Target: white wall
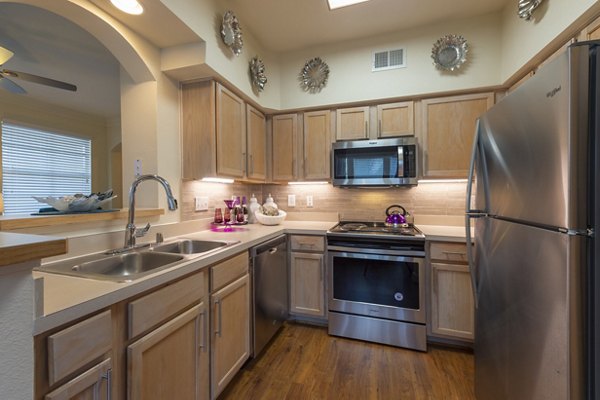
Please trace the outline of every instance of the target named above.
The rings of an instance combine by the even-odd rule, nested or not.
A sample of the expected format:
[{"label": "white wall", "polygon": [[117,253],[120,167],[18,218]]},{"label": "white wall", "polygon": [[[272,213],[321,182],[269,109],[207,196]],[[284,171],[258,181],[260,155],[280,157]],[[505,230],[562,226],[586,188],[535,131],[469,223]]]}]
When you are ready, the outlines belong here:
[{"label": "white wall", "polygon": [[527,21],[518,17],[516,0],[513,7],[506,7],[502,14],[501,30],[502,34],[501,61],[501,81],[504,82],[523,66],[536,54],[547,45],[559,34],[594,4],[597,0],[546,0],[534,11],[532,20]]},{"label": "white wall", "polygon": [[[497,85],[500,77],[499,60],[500,36],[500,19],[498,14],[490,14],[473,19],[451,22],[354,41],[285,54],[282,56],[281,77],[282,109],[307,107],[356,101],[416,95],[437,92]],[[468,60],[459,71],[452,73],[438,71],[432,63],[431,52],[434,43],[445,34],[456,34],[464,36],[469,46]],[[320,57],[329,65],[330,73],[327,85],[319,94],[306,93],[299,87],[298,76],[306,61],[316,56]],[[400,47],[406,48],[407,68],[376,72],[371,72],[372,51],[377,50],[394,49]]]}]

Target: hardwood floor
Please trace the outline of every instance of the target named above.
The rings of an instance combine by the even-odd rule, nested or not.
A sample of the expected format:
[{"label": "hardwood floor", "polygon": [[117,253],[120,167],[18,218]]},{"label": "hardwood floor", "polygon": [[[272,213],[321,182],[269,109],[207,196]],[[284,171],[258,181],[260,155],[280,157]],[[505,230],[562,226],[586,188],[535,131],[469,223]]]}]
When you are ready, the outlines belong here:
[{"label": "hardwood floor", "polygon": [[287,322],[271,344],[259,358],[248,363],[219,398],[219,400],[237,400],[244,399],[277,400],[288,399],[317,400],[344,399],[361,400],[365,399],[398,400],[406,399],[415,400],[464,400],[475,399],[473,385],[474,365],[472,352],[430,345],[427,353],[330,336],[325,328]]}]

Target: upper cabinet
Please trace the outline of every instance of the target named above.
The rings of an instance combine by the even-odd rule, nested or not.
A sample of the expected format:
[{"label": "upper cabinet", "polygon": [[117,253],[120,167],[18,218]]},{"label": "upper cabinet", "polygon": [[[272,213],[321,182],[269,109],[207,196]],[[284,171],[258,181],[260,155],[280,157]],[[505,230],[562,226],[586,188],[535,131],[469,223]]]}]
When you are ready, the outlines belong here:
[{"label": "upper cabinet", "polygon": [[331,136],[330,117],[330,110],[323,111],[304,112],[304,126],[303,145],[304,149],[303,166],[303,180],[329,180],[331,176],[330,171]]},{"label": "upper cabinet", "polygon": [[245,105],[242,99],[226,88],[217,83],[216,98],[216,132],[217,154],[217,175],[240,178],[244,178],[246,163]]},{"label": "upper cabinet", "polygon": [[297,172],[297,162],[296,158],[298,153],[297,147],[298,139],[298,117],[296,113],[292,114],[278,115],[272,117],[272,180],[276,182],[287,182],[295,179]]},{"label": "upper cabinet", "polygon": [[352,108],[336,109],[336,140],[344,140],[369,139],[369,107],[356,107]]},{"label": "upper cabinet", "polygon": [[330,180],[330,155],[332,138],[330,110],[319,111],[305,112],[301,118],[296,114],[275,115],[272,119],[272,181],[277,182],[286,182],[296,180]]},{"label": "upper cabinet", "polygon": [[477,118],[491,107],[494,103],[494,93],[483,93],[469,95],[429,99],[422,100],[422,135],[423,161],[424,165],[423,176],[429,178],[467,178]]},{"label": "upper cabinet", "polygon": [[264,115],[252,106],[248,105],[246,107],[247,135],[247,148],[248,152],[247,159],[247,178],[250,180],[265,181],[267,176],[266,147],[266,120]]},{"label": "upper cabinet", "polygon": [[183,123],[182,156],[183,160],[182,179],[200,179],[204,177],[224,177],[263,182],[266,178],[266,125],[264,115],[241,99],[234,93],[220,84],[213,81],[205,81],[182,85],[182,119]]},{"label": "upper cabinet", "polygon": [[384,138],[402,136],[410,136],[414,135],[414,103],[411,101],[402,102],[377,105],[377,112],[378,123],[377,138]]}]

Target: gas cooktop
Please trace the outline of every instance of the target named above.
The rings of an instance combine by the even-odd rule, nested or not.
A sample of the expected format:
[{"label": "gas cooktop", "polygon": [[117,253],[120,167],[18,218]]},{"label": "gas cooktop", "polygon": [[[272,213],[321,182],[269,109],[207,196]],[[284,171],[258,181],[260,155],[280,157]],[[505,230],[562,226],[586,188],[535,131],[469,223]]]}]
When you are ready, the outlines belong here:
[{"label": "gas cooktop", "polygon": [[393,236],[406,236],[425,239],[423,233],[412,224],[388,225],[382,222],[345,221],[342,221],[328,231],[328,233],[356,235]]}]

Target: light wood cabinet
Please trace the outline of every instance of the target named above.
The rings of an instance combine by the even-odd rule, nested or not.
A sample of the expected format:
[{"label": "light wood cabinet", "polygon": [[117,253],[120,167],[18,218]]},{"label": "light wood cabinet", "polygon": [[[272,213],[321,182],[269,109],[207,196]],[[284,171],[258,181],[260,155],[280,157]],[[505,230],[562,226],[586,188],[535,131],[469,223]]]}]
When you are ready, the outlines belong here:
[{"label": "light wood cabinet", "polygon": [[429,298],[430,310],[428,329],[430,335],[447,339],[455,339],[463,341],[474,341],[474,304],[469,267],[466,261],[466,244],[456,243],[432,242],[429,249],[430,265],[430,294]]},{"label": "light wood cabinet", "polygon": [[377,133],[377,138],[383,138],[403,136],[414,136],[414,101],[405,101],[407,102],[402,102],[377,105],[377,116],[378,120]]},{"label": "light wood cabinet", "polygon": [[109,395],[111,388],[110,384],[111,378],[112,360],[109,358],[96,365],[44,396],[44,400],[82,400],[86,399],[103,400],[107,400],[111,398]]},{"label": "light wood cabinet", "polygon": [[304,113],[303,122],[304,122],[303,137],[303,177],[300,179],[309,180],[329,180],[331,176],[330,169],[331,136],[330,117],[330,110],[323,111],[314,111]]},{"label": "light wood cabinet", "polygon": [[272,117],[272,180],[275,182],[287,182],[295,179],[297,175],[297,162],[296,157],[298,157],[298,119],[297,114],[286,114],[284,115],[277,115]]},{"label": "light wood cabinet", "polygon": [[242,178],[245,176],[246,156],[246,133],[245,135],[246,124],[245,105],[242,99],[223,86],[217,83],[216,88],[216,134],[217,156],[217,175]]},{"label": "light wood cabinet", "polygon": [[336,140],[344,140],[369,139],[369,106],[365,107],[358,107],[338,109],[336,111]]},{"label": "light wood cabinet", "polygon": [[[214,276],[211,300],[211,330],[212,334],[211,349],[211,399],[215,399],[222,391],[240,369],[250,355],[250,280],[248,272],[248,257],[247,253],[242,254],[212,268],[211,272]],[[226,271],[232,268],[242,271],[243,275],[237,277],[230,283],[219,289],[223,282],[230,280],[233,275]]]},{"label": "light wood cabinet", "polygon": [[201,368],[206,369],[207,365],[201,365],[201,354],[207,352],[208,341],[206,335],[207,318],[204,303],[201,303],[156,329],[128,347],[128,399],[133,400],[160,400],[169,398],[197,400],[207,398],[201,394],[209,392],[205,388],[201,388],[198,377],[202,374]]},{"label": "light wood cabinet", "polygon": [[247,176],[248,180],[264,182],[267,176],[266,139],[266,118],[262,113],[250,105],[246,105],[246,115],[247,127],[246,131],[247,143]]},{"label": "light wood cabinet", "polygon": [[304,316],[326,318],[325,293],[325,258],[324,254],[325,240],[324,236],[294,235],[290,235],[290,313],[299,316]]},{"label": "light wood cabinet", "polygon": [[266,151],[266,126],[265,117],[258,110],[247,104],[233,92],[222,85],[213,81],[203,81],[183,85],[181,90],[182,94],[182,179],[200,179],[206,177],[224,177],[263,182],[267,176]]},{"label": "light wood cabinet", "polygon": [[428,99],[422,100],[422,137],[424,161],[423,176],[429,178],[467,178],[468,170],[477,118],[491,107],[494,103],[494,93],[483,93],[469,95]]}]

